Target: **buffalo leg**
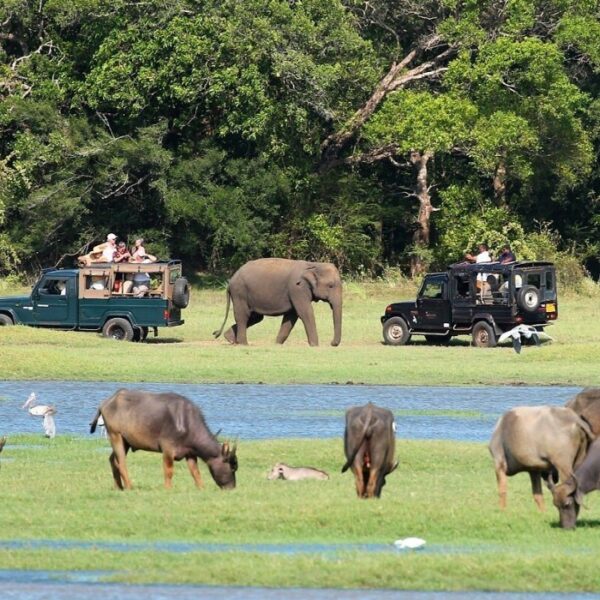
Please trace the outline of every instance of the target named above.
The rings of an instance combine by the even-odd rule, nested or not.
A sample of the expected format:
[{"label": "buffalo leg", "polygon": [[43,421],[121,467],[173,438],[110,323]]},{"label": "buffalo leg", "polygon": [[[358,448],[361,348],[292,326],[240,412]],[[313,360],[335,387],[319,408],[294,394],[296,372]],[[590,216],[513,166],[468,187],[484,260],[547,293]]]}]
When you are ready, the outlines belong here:
[{"label": "buffalo leg", "polygon": [[[126,464],[126,456],[128,448],[125,444],[123,437],[119,434],[115,433],[110,433],[110,439],[113,450],[114,458],[120,477],[122,481],[122,486],[126,489],[131,489],[132,485],[129,476]],[[120,484],[115,480],[117,486]]]},{"label": "buffalo leg", "polygon": [[195,482],[197,488],[201,489],[203,486],[200,472],[197,465],[197,460],[194,456],[186,459],[189,470]]},{"label": "buffalo leg", "polygon": [[530,472],[530,476],[534,500],[538,508],[541,512],[545,512],[545,506],[543,497],[542,492],[542,478],[540,472]]},{"label": "buffalo leg", "polygon": [[163,463],[165,486],[168,490],[172,488],[172,481],[174,469],[174,461],[172,456],[167,453],[163,453]]},{"label": "buffalo leg", "polygon": [[496,467],[496,474],[500,507],[503,511],[506,507],[507,501],[507,476],[505,470],[500,467]]},{"label": "buffalo leg", "polygon": [[366,498],[372,498],[376,496],[379,473],[378,469],[371,467],[369,472],[367,485],[366,490]]},{"label": "buffalo leg", "polygon": [[352,468],[355,478],[355,482],[356,490],[358,497],[363,498],[365,491],[365,484],[363,475],[363,471],[362,464],[357,464],[355,463]]},{"label": "buffalo leg", "polygon": [[294,311],[290,311],[283,316],[281,326],[276,339],[276,343],[283,344],[288,338],[293,328],[297,321],[298,317],[297,313]]},{"label": "buffalo leg", "polygon": [[116,459],[116,456],[114,452],[112,452],[109,458],[109,462],[111,467],[112,472],[115,486],[118,489],[123,490],[123,484]]}]

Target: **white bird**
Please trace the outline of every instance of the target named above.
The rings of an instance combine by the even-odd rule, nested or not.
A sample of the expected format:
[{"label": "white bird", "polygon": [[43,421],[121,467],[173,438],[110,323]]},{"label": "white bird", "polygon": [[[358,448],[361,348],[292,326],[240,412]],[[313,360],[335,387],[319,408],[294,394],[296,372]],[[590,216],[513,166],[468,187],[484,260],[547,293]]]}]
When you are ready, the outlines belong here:
[{"label": "white bird", "polygon": [[105,423],[102,415],[100,415],[97,421],[97,426],[100,428],[102,428],[102,433],[103,437],[107,437],[107,433]]},{"label": "white bird", "polygon": [[34,403],[37,401],[36,394],[32,392],[25,403],[23,404],[22,409],[28,409],[29,414],[33,416],[43,416],[43,426],[46,437],[50,438],[54,438],[56,434],[56,426],[54,416],[57,412],[53,405],[38,405]]},{"label": "white bird", "polygon": [[25,403],[24,403],[21,408],[26,409],[35,404],[36,400],[37,400],[36,396],[34,392],[32,392],[29,396]]},{"label": "white bird", "polygon": [[538,331],[534,326],[521,324],[504,333],[499,337],[498,342],[501,343],[511,338],[512,338],[513,348],[517,353],[521,353],[522,342],[522,338],[527,339],[532,339],[537,346],[539,346],[542,340],[552,341],[554,339],[543,331]]},{"label": "white bird", "polygon": [[402,539],[396,540],[394,543],[395,547],[399,549],[417,549],[422,547],[426,544],[426,540],[416,537],[410,537]]}]

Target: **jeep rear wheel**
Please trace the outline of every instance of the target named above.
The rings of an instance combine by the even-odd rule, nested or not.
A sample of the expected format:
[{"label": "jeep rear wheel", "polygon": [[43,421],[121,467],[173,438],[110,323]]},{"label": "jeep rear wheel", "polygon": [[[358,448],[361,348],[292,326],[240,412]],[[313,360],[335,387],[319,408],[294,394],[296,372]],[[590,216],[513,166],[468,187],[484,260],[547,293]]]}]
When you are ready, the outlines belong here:
[{"label": "jeep rear wheel", "polygon": [[538,308],[541,302],[541,297],[540,290],[534,286],[528,285],[520,289],[517,294],[517,303],[525,312],[535,312]]},{"label": "jeep rear wheel", "polygon": [[10,326],[14,325],[13,321],[10,316],[4,314],[0,314],[0,326]]},{"label": "jeep rear wheel", "polygon": [[180,277],[175,280],[173,288],[173,296],[172,300],[174,305],[175,306],[180,309],[183,309],[187,307],[189,303],[190,292],[189,289],[189,284],[186,278]]},{"label": "jeep rear wheel", "polygon": [[132,341],[134,338],[134,331],[132,326],[128,320],[123,318],[112,318],[106,322],[102,329],[102,335],[105,337],[115,339],[121,341]]},{"label": "jeep rear wheel", "polygon": [[492,348],[497,345],[497,339],[493,327],[488,323],[484,321],[479,321],[473,326],[472,333],[472,345],[476,347],[483,347]]},{"label": "jeep rear wheel", "polygon": [[409,342],[411,337],[407,323],[402,317],[392,317],[385,322],[383,326],[383,338],[386,344],[391,345],[403,345]]}]

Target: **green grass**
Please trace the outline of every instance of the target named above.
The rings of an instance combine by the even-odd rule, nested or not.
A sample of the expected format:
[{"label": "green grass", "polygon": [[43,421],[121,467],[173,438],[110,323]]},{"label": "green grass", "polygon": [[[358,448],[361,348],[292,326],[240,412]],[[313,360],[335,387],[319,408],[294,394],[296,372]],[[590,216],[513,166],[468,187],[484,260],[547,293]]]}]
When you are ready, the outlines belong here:
[{"label": "green grass", "polygon": [[508,346],[492,349],[471,348],[468,337],[455,338],[448,347],[426,345],[422,337],[415,337],[412,344],[402,347],[390,347],[382,344],[380,317],[389,302],[414,297],[414,290],[397,288],[382,284],[349,284],[345,286],[343,339],[340,347],[328,346],[332,335],[331,311],[326,304],[315,304],[321,347],[308,348],[302,324],[298,323],[289,340],[281,347],[274,343],[279,324],[279,318],[268,318],[249,330],[249,346],[231,346],[222,339],[213,340],[212,331],[219,328],[224,316],[225,290],[194,290],[190,307],[184,311],[185,326],[160,330],[160,335],[144,344],[122,344],[95,334],[40,330],[22,327],[0,327],[0,354],[4,379],[71,379],[134,382],[153,381],[162,382],[367,383],[371,384],[422,385],[533,384],[600,385],[600,372],[597,368],[597,357],[600,353],[600,303],[594,298],[562,294],[559,307],[559,319],[548,331],[556,341],[541,347],[526,347],[519,356]]},{"label": "green grass", "polygon": [[[389,477],[380,500],[360,500],[355,497],[352,475],[339,473],[343,460],[341,440],[242,442],[239,449],[240,466],[237,489],[229,492],[218,490],[201,464],[206,489],[197,491],[184,464],[177,464],[172,491],[163,489],[160,455],[140,452],[129,456],[129,466],[135,489],[129,492],[113,491],[106,440],[60,437],[52,441],[35,436],[13,436],[0,458],[2,540],[57,540],[136,543],[165,541],[246,544],[343,543],[391,543],[400,537],[419,536],[427,541],[426,551],[371,553],[353,550],[334,553],[264,554],[240,551],[171,553],[158,550],[121,552],[97,547],[89,549],[0,549],[2,568],[33,569],[95,569],[115,571],[110,577],[124,582],[165,582],[272,586],[377,587],[404,589],[574,591],[597,591],[600,580],[596,565],[600,544],[600,498],[589,495],[577,531],[564,531],[556,527],[557,515],[546,492],[548,512],[538,514],[530,493],[528,476],[519,475],[509,480],[508,510],[498,510],[492,463],[484,444],[398,440],[399,469]],[[332,475],[329,481],[286,482],[265,480],[267,471],[278,460],[321,467]]]}]

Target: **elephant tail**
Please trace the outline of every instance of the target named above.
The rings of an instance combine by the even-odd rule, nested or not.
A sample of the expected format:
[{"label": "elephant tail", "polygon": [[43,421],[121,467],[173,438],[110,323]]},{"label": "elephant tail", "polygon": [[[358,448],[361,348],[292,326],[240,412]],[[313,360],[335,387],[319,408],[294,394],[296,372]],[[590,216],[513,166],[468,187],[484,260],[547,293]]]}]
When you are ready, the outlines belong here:
[{"label": "elephant tail", "polygon": [[227,300],[225,317],[220,329],[213,332],[213,337],[214,335],[215,339],[219,337],[222,333],[224,328],[227,321],[230,305],[231,296],[230,293],[229,288],[227,288]]}]

